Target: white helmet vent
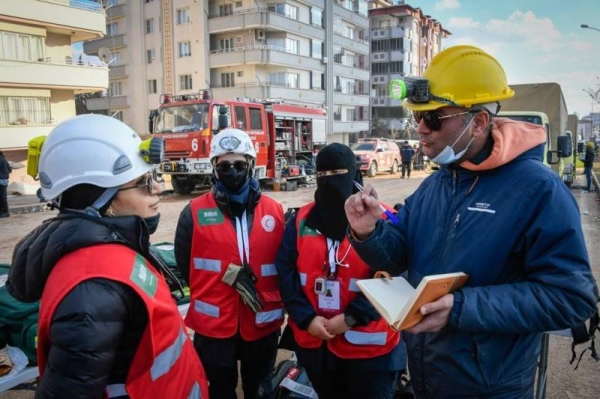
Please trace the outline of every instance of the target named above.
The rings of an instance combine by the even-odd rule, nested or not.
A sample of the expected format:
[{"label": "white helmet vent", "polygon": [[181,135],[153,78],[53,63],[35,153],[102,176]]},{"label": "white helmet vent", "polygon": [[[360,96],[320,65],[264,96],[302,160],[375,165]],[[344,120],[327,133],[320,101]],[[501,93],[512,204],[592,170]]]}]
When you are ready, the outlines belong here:
[{"label": "white helmet vent", "polygon": [[117,175],[128,170],[132,167],[131,163],[126,155],[121,155],[116,161],[114,165],[113,170],[114,175]]}]

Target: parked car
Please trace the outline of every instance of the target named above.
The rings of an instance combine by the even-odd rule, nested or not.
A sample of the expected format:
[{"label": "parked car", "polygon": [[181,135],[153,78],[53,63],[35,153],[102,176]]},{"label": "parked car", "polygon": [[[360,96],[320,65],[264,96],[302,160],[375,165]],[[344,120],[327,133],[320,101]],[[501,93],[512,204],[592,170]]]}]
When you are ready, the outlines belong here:
[{"label": "parked car", "polygon": [[400,151],[398,145],[392,140],[380,138],[364,138],[359,140],[350,146],[356,156],[360,171],[370,177],[374,177],[379,172],[389,171],[392,174],[397,174],[400,163]]}]

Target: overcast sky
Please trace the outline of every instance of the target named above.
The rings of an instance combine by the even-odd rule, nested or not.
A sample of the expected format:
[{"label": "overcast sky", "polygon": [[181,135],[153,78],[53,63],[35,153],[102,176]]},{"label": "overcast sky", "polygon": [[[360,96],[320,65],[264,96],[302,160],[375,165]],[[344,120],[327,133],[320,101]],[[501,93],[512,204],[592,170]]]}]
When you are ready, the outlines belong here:
[{"label": "overcast sky", "polygon": [[[442,43],[444,47],[460,44],[470,44],[480,47],[495,56],[504,67],[510,84],[552,82],[559,82],[564,93],[569,113],[578,113],[580,118],[590,113],[592,105],[591,97],[582,90],[590,88],[596,90],[600,88],[600,31],[580,28],[581,23],[600,29],[600,0],[574,0],[570,1],[544,0],[406,0],[411,7],[420,7],[424,13],[438,20],[444,28],[453,34]],[[594,112],[600,112],[600,104],[594,103]]]}]

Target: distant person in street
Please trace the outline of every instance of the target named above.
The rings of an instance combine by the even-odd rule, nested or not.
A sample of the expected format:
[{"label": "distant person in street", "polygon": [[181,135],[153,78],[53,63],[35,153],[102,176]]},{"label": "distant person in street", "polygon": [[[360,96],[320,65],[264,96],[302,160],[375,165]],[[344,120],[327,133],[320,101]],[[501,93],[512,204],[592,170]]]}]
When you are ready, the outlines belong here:
[{"label": "distant person in street", "polygon": [[0,152],[0,218],[5,218],[10,216],[7,197],[7,189],[9,181],[9,176],[12,170],[8,162],[5,158],[1,150]]},{"label": "distant person in street", "polygon": [[421,170],[422,166],[422,158],[421,151],[418,145],[414,143],[413,148],[415,153],[413,157],[413,169],[416,170]]},{"label": "distant person in street", "polygon": [[382,221],[376,194],[370,186],[349,198],[345,205],[352,245],[360,257],[375,270],[384,270],[395,276],[406,271],[408,280],[415,288],[425,276],[444,273],[463,272],[470,276],[464,287],[422,306],[423,320],[401,334],[407,345],[409,370],[416,398],[532,398],[543,333],[579,326],[596,312],[598,291],[591,269],[576,201],[563,181],[542,162],[546,133],[544,127],[496,117],[501,102],[514,96],[502,67],[492,56],[475,46],[459,45],[444,50],[435,56],[420,79],[406,78],[409,88],[403,107],[412,110],[425,155],[441,167],[439,172],[430,175],[405,202],[398,215],[399,224]]},{"label": "distant person in street", "polygon": [[594,191],[592,187],[593,182],[592,181],[592,174],[594,161],[595,157],[594,146],[594,141],[589,141],[586,146],[586,149],[584,163],[584,171],[586,179],[586,191],[589,192]]},{"label": "distant person in street", "polygon": [[210,191],[194,199],[181,211],[175,237],[175,254],[179,270],[190,288],[190,307],[185,320],[188,327],[195,331],[194,344],[208,375],[210,398],[235,399],[238,382],[238,363],[239,359],[244,399],[258,399],[260,388],[270,390],[270,373],[274,369],[281,326],[284,320],[284,311],[277,285],[278,276],[275,267],[275,258],[284,231],[284,215],[282,205],[262,193],[258,181],[253,177],[257,153],[248,134],[238,129],[224,129],[213,137],[209,155],[215,182]]},{"label": "distant person in street", "polygon": [[281,296],[289,315],[287,329],[282,340],[286,349],[293,349],[301,366],[305,368],[319,399],[391,399],[398,372],[406,368],[405,351],[397,331],[392,330],[357,288],[355,283],[357,279],[371,278],[373,273],[351,247],[346,235],[348,223],[344,210],[344,203],[351,194],[358,191],[354,183],[362,183],[362,177],[357,165],[356,157],[350,148],[340,143],[332,143],[322,148],[317,157],[317,188],[314,201],[302,207],[287,222],[283,240],[276,261]]},{"label": "distant person in street", "polygon": [[408,141],[404,141],[403,145],[400,149],[401,158],[402,162],[402,173],[401,177],[402,179],[406,178],[410,178],[411,171],[411,167],[415,154],[415,150],[410,145]]},{"label": "distant person in street", "polygon": [[59,210],[58,214],[32,231],[15,246],[10,273],[6,284],[8,292],[22,302],[40,301],[37,360],[41,379],[36,390],[35,398],[133,398],[175,398],[179,399],[208,397],[207,379],[162,272],[162,266],[150,254],[149,236],[158,228],[161,186],[154,180],[152,160],[159,163],[162,144],[156,141],[147,147],[136,133],[123,123],[107,116],[87,114],[66,120],[51,131],[44,143],[39,162],[39,177],[43,196]]}]

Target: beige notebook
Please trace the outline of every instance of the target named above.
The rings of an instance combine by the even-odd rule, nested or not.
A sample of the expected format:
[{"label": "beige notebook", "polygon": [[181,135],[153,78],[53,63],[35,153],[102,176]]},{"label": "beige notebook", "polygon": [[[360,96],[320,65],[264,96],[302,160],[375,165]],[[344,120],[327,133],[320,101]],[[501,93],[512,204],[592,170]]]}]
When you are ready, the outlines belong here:
[{"label": "beige notebook", "polygon": [[420,312],[421,305],[435,301],[445,295],[463,286],[469,277],[463,272],[443,274],[425,276],[415,290],[407,280],[401,277],[381,277],[359,280],[356,284],[369,301],[391,327],[397,330],[405,330],[415,325],[424,317]]}]

